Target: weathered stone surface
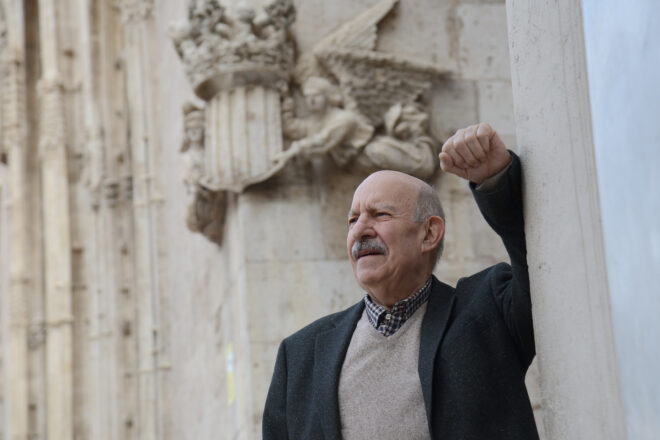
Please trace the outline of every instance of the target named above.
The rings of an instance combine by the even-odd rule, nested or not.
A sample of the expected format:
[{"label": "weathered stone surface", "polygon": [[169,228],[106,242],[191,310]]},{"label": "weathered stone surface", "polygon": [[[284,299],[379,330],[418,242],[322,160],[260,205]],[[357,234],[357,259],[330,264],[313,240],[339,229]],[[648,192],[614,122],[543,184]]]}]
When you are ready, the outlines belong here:
[{"label": "weathered stone surface", "polygon": [[510,68],[506,29],[502,28],[502,23],[506,23],[506,11],[504,5],[490,4],[485,5],[467,4],[460,4],[457,9],[460,30],[458,60],[459,70],[463,78],[474,79],[506,79],[510,77]]},{"label": "weathered stone surface", "polygon": [[515,147],[515,125],[513,117],[513,98],[510,80],[494,80],[490,81],[481,81],[478,85],[478,120],[487,121],[494,127],[496,127],[503,141],[510,147]]},{"label": "weathered stone surface", "polygon": [[459,129],[472,124],[472,121],[478,120],[478,97],[477,82],[470,80],[453,79],[453,80],[435,84],[429,96],[431,111],[431,126],[436,136],[443,141],[447,139]]}]

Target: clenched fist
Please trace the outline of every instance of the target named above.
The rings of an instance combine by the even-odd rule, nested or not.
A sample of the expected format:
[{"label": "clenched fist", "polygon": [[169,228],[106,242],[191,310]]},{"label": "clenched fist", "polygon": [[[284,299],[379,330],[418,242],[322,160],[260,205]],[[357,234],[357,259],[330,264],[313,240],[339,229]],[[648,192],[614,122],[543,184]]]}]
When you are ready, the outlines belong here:
[{"label": "clenched fist", "polygon": [[442,170],[454,174],[478,184],[482,183],[486,179],[496,174],[507,166],[511,160],[510,154],[494,129],[488,123],[482,123],[459,130],[445,142],[439,155]]}]

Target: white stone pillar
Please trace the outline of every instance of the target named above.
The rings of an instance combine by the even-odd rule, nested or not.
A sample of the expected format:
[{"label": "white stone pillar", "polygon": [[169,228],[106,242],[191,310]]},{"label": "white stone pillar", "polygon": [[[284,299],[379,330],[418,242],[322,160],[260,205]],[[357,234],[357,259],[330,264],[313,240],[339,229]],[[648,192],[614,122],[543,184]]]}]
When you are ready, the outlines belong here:
[{"label": "white stone pillar", "polygon": [[554,2],[537,2],[533,0],[507,0],[507,6],[513,92],[519,151],[524,165],[526,230],[535,330],[543,399],[545,430],[550,439],[626,439],[611,318],[594,153],[580,1],[562,0]]}]

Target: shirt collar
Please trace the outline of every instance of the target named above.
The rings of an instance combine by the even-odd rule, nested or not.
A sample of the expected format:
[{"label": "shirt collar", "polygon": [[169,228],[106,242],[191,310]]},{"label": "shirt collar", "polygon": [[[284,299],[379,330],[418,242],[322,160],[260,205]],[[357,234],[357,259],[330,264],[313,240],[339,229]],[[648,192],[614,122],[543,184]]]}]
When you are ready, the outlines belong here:
[{"label": "shirt collar", "polygon": [[365,308],[367,315],[369,321],[374,328],[385,336],[389,336],[397,331],[414,313],[420,306],[426,302],[429,296],[432,278],[430,276],[425,285],[412,295],[398,302],[389,310],[384,306],[376,302],[367,293],[364,298]]}]

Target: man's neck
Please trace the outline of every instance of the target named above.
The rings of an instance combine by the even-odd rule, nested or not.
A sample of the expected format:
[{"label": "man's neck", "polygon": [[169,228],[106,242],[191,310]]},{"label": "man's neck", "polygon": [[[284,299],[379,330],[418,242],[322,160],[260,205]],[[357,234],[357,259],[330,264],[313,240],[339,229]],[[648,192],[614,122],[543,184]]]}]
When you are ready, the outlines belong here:
[{"label": "man's neck", "polygon": [[388,286],[381,289],[375,288],[367,289],[367,291],[372,300],[385,307],[390,309],[397,303],[411,296],[424,287],[424,286],[431,275],[430,273],[420,281],[411,284],[407,287],[393,289]]}]

